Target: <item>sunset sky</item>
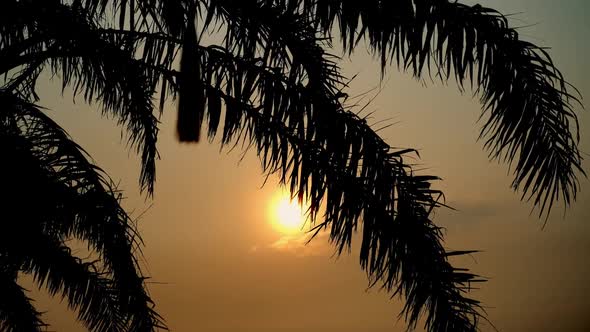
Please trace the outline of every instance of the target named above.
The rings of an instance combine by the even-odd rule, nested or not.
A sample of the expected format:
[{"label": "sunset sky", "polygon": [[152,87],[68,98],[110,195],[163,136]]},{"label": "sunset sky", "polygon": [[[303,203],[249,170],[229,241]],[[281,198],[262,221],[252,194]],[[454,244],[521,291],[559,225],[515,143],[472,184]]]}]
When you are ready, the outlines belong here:
[{"label": "sunset sky", "polygon": [[[156,190],[153,201],[140,194],[138,188],[139,164],[136,156],[127,150],[115,121],[101,117],[96,107],[84,104],[81,98],[74,104],[70,92],[60,96],[60,82],[47,80],[40,85],[41,104],[87,150],[125,192],[124,206],[136,218],[144,241],[145,272],[151,277],[149,289],[157,309],[172,331],[249,331],[405,331],[405,322],[396,320],[402,303],[377,289],[367,290],[367,279],[359,267],[356,246],[350,256],[335,257],[326,237],[320,234],[310,245],[305,246],[306,235],[273,225],[281,193],[277,178],[271,176],[266,184],[255,151],[249,151],[241,162],[241,149],[219,151],[219,143],[180,144],[174,139],[175,107],[170,102],[161,120]],[[471,295],[484,303],[489,318],[500,331],[590,331],[590,275],[590,180],[582,178],[579,199],[565,214],[561,202],[557,204],[545,228],[529,204],[519,201],[520,196],[509,188],[512,178],[507,165],[489,161],[478,140],[480,104],[467,90],[462,96],[454,82],[419,81],[391,66],[381,83],[378,62],[360,48],[352,58],[345,57],[340,65],[348,78],[358,73],[348,92],[352,97],[381,85],[382,91],[368,108],[375,111],[369,123],[385,120],[393,125],[379,132],[391,146],[418,148],[421,158],[415,160],[426,173],[440,176],[443,180],[436,184],[456,211],[441,209],[436,212],[434,222],[446,228],[446,247],[454,250],[475,249],[484,251],[455,263],[490,279]],[[520,26],[521,37],[538,45],[551,47],[550,53],[567,80],[579,89],[583,96],[590,98],[590,24],[586,21],[590,8],[589,0],[487,0],[478,2],[511,15],[512,26]],[[65,304],[35,291],[36,304],[53,331],[82,331]],[[582,140],[580,147],[586,160],[584,168],[590,172],[590,114],[578,106]],[[484,323],[482,331],[494,330]]]}]

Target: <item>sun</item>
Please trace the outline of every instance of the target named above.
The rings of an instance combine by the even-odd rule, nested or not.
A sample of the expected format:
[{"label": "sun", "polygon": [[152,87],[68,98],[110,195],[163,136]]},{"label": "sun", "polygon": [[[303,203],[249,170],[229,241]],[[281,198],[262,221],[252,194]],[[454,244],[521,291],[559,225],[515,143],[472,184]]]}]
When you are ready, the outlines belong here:
[{"label": "sun", "polygon": [[298,203],[296,199],[292,200],[291,199],[288,193],[281,192],[276,195],[270,205],[270,220],[273,227],[280,232],[286,234],[292,234],[302,232],[305,224],[305,209]]}]

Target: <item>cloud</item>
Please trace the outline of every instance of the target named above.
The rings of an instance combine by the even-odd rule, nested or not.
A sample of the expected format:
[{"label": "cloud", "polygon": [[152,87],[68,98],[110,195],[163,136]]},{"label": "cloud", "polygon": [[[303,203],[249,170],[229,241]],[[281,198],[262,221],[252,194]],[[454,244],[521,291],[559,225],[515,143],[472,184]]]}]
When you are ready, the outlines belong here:
[{"label": "cloud", "polygon": [[312,234],[306,233],[301,233],[289,235],[285,235],[273,242],[262,246],[258,245],[253,246],[250,250],[251,253],[257,253],[265,251],[270,251],[290,254],[298,257],[321,256],[331,256],[333,253],[333,249],[328,240],[328,232],[319,232],[310,243],[309,240]]}]

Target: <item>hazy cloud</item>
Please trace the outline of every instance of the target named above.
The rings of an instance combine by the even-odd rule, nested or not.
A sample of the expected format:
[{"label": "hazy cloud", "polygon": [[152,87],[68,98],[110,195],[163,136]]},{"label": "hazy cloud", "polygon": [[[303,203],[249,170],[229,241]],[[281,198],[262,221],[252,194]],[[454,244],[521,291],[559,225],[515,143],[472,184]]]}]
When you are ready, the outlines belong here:
[{"label": "hazy cloud", "polygon": [[298,257],[317,256],[331,256],[333,253],[333,249],[328,240],[328,232],[319,232],[312,241],[309,241],[312,234],[306,233],[301,233],[289,235],[284,235],[277,240],[269,244],[261,245],[256,245],[251,248],[250,252],[254,253],[266,251],[273,251],[291,254]]}]

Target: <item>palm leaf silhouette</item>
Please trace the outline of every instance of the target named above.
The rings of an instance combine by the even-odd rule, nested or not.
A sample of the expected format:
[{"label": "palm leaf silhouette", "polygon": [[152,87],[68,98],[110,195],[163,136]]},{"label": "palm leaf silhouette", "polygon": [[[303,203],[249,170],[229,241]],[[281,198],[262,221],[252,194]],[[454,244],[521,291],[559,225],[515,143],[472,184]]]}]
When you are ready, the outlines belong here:
[{"label": "palm leaf silhouette", "polygon": [[[162,324],[159,317],[153,310],[151,301],[144,288],[144,280],[135,257],[139,239],[129,218],[119,204],[118,196],[100,170],[86,159],[83,150],[73,142],[61,128],[41,112],[37,107],[14,96],[3,92],[0,97],[2,134],[2,150],[11,162],[3,163],[1,172],[5,175],[7,185],[3,187],[4,207],[11,218],[2,223],[0,253],[4,278],[16,282],[16,271],[32,274],[36,282],[41,286],[45,285],[51,294],[61,293],[68,301],[70,307],[78,311],[78,318],[92,331],[139,331],[150,330]],[[101,258],[101,264],[84,262],[73,256],[65,243],[72,238],[86,241]],[[8,315],[3,322],[10,330],[19,331],[27,326],[17,316]],[[10,284],[14,295],[25,306],[30,301],[19,293],[15,285]],[[33,322],[39,331],[42,326],[37,312],[37,322]]]},{"label": "palm leaf silhouette", "polygon": [[[101,102],[104,113],[114,115],[125,128],[133,147],[142,155],[141,188],[152,194],[155,178],[157,123],[151,99],[159,92],[161,112],[168,97],[178,98],[177,134],[180,141],[199,141],[202,122],[206,120],[209,140],[220,134],[222,145],[240,145],[255,149],[267,175],[276,173],[292,194],[309,201],[316,232],[327,229],[338,253],[350,250],[354,234],[360,230],[360,263],[372,283],[406,299],[402,314],[412,329],[423,314],[428,331],[474,331],[484,313],[478,301],[466,297],[471,285],[484,279],[449,263],[449,257],[468,254],[473,251],[445,252],[441,230],[431,221],[432,210],[444,206],[442,193],[431,186],[436,176],[418,175],[406,161],[413,149],[396,150],[380,138],[366,121],[342,103],[347,86],[337,64],[338,58],[326,52],[337,37],[347,52],[354,52],[365,40],[385,71],[391,64],[420,78],[426,75],[445,81],[454,79],[462,91],[469,86],[483,103],[481,138],[492,159],[504,159],[514,170],[513,188],[547,217],[556,201],[563,201],[566,207],[576,198],[582,159],[578,150],[577,116],[572,109],[579,100],[544,49],[522,40],[503,15],[492,9],[440,0],[357,1],[309,0],[134,0],[74,0],[37,3],[6,1],[0,5],[0,73],[11,75],[2,88],[2,107],[6,110],[3,137],[20,140],[15,144],[35,167],[19,175],[27,181],[45,183],[47,174],[54,175],[50,189],[63,191],[55,220],[38,223],[28,236],[37,236],[47,249],[47,257],[36,258],[21,247],[6,251],[6,283],[18,311],[0,308],[0,324],[27,324],[42,327],[40,316],[15,281],[15,271],[28,271],[55,293],[92,284],[92,294],[74,296],[72,304],[90,330],[151,330],[163,324],[151,307],[134,254],[138,240],[110,185],[69,138],[34,105],[36,79],[46,67],[88,102]],[[111,273],[107,279],[71,256],[62,241],[70,235],[87,241],[102,254],[103,264]],[[67,159],[78,163],[50,164],[56,144],[70,146]],[[78,277],[56,274],[52,264],[69,264]],[[205,46],[205,35],[219,33],[223,41]],[[61,133],[48,141],[35,138],[48,133]],[[38,126],[28,130],[29,117]]]}]

